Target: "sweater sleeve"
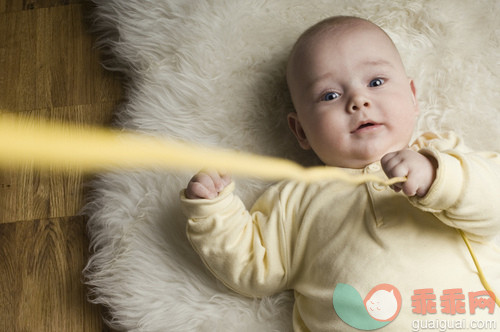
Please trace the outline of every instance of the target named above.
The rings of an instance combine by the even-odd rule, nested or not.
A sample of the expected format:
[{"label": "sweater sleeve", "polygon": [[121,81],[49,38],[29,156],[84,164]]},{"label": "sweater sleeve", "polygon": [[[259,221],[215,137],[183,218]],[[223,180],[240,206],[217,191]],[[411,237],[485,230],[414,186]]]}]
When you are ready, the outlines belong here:
[{"label": "sweater sleeve", "polygon": [[234,184],[233,182],[215,199],[211,200],[197,199],[187,199],[181,192],[181,202],[183,210],[188,218],[187,227],[187,236],[193,247],[200,256],[210,271],[229,288],[243,295],[251,297],[259,297],[273,294],[287,288],[287,279],[288,263],[285,233],[282,222],[279,195],[278,191],[272,187],[257,201],[251,211],[247,210],[240,198],[233,194]]},{"label": "sweater sleeve", "polygon": [[450,133],[442,136],[430,134],[425,134],[422,139],[419,152],[435,158],[438,164],[436,178],[427,195],[422,198],[411,198],[412,203],[423,210],[433,213],[444,223],[452,227],[464,230],[475,239],[491,238],[500,232],[500,154],[493,152],[474,152],[467,148],[456,135]]}]

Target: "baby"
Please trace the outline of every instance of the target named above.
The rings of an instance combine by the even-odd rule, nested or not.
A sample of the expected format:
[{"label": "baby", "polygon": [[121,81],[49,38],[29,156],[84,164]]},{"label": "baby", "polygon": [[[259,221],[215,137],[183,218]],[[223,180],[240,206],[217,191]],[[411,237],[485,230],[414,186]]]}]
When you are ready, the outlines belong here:
[{"label": "baby", "polygon": [[[184,211],[188,218],[188,238],[211,272],[229,287],[243,295],[254,297],[269,295],[293,288],[295,297],[293,320],[294,331],[349,331],[351,323],[342,320],[331,300],[338,284],[349,284],[361,294],[368,294],[376,285],[389,284],[401,292],[402,302],[399,314],[385,329],[392,331],[408,331],[415,320],[460,319],[467,317],[496,321],[500,325],[500,311],[486,294],[482,308],[475,308],[473,293],[484,290],[467,250],[456,229],[461,229],[474,241],[473,246],[493,289],[500,289],[500,249],[492,244],[491,238],[500,231],[500,156],[496,153],[477,153],[469,150],[452,132],[440,135],[427,133],[413,141],[413,133],[419,111],[414,82],[407,76],[398,51],[386,33],[373,23],[360,18],[338,16],[321,21],[302,34],[292,50],[287,67],[287,80],[295,111],[288,115],[288,125],[303,149],[312,149],[326,166],[340,167],[352,174],[372,173],[384,177],[407,177],[406,181],[393,185],[392,189],[376,184],[353,185],[339,181],[322,181],[308,184],[297,181],[285,181],[274,185],[263,194],[249,212],[233,193],[234,185],[229,176],[215,172],[201,172],[192,178],[181,198]],[[358,298],[343,299],[345,307],[357,305]],[[455,297],[446,297],[450,290]]]}]

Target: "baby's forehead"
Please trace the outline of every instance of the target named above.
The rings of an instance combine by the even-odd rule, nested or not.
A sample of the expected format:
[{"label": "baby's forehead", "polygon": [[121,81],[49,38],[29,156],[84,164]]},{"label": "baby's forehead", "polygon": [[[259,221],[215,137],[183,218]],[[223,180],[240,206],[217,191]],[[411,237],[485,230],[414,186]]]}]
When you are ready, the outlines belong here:
[{"label": "baby's forehead", "polygon": [[310,57],[314,58],[321,49],[321,47],[325,42],[329,43],[336,42],[341,48],[342,42],[351,42],[360,36],[373,35],[380,43],[377,45],[382,48],[389,48],[392,53],[399,55],[397,49],[392,40],[385,31],[373,23],[362,19],[355,18],[351,19],[321,23],[305,31],[297,41],[290,55],[289,61],[289,65],[301,64]]},{"label": "baby's forehead", "polygon": [[331,17],[323,20],[311,26],[307,29],[299,36],[298,41],[305,40],[312,38],[325,33],[335,32],[337,30],[348,30],[348,29],[360,26],[375,25],[371,22],[360,18],[354,17],[348,17],[339,16],[335,17]]},{"label": "baby's forehead", "polygon": [[360,20],[356,20],[326,24],[310,31],[302,36],[302,41],[297,43],[298,49],[302,46],[308,47],[315,43],[321,42],[326,39],[341,39],[350,37],[359,34],[364,34],[371,33],[378,34],[387,38],[392,44],[392,41],[388,35],[379,27],[371,22],[359,19]]},{"label": "baby's forehead", "polygon": [[[299,78],[312,67],[318,64],[317,60],[325,56],[330,57],[329,52],[331,48],[322,46],[335,43],[343,50],[344,41],[348,43],[358,39],[358,44],[367,38],[371,41],[377,40],[375,48],[383,51],[382,53],[388,55],[386,59],[396,63],[404,69],[399,53],[392,40],[385,31],[375,24],[364,19],[348,17],[335,17],[323,21],[305,31],[299,38],[293,48],[288,61],[287,70],[287,81],[289,85],[299,77]],[[369,43],[372,48],[374,43]],[[359,46],[360,47],[368,44],[364,44]]]}]

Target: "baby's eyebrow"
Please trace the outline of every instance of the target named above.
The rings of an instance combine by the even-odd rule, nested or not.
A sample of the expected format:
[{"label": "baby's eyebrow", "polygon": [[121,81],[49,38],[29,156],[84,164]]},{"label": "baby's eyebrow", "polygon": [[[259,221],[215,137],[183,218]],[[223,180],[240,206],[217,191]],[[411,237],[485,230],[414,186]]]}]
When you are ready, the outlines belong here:
[{"label": "baby's eyebrow", "polygon": [[363,66],[382,66],[391,67],[393,68],[394,66],[390,61],[383,59],[378,59],[374,60],[367,60],[362,63]]},{"label": "baby's eyebrow", "polygon": [[[325,74],[307,83],[306,88],[305,86],[305,91],[315,91],[319,87],[323,85],[321,83],[331,81],[334,76],[332,73],[325,73]],[[369,59],[360,63],[360,68],[367,67],[382,67],[395,68],[395,66],[392,62],[382,58],[378,59]]]},{"label": "baby's eyebrow", "polygon": [[318,86],[321,86],[323,82],[327,81],[331,81],[331,80],[333,76],[331,73],[327,73],[327,74],[321,76],[309,82],[308,83],[305,90],[308,91],[312,91],[316,90]]}]

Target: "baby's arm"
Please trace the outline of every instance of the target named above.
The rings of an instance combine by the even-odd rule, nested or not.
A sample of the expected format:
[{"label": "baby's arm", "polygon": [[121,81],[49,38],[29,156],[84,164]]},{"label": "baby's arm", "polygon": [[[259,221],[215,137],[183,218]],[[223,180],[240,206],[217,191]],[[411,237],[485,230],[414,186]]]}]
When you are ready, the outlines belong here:
[{"label": "baby's arm", "polygon": [[451,133],[440,136],[428,133],[419,138],[415,146],[423,156],[429,156],[435,160],[436,170],[435,177],[425,196],[421,197],[417,196],[409,197],[410,202],[422,210],[432,213],[445,224],[465,231],[474,238],[479,239],[489,238],[500,233],[500,205],[498,201],[500,194],[500,154],[493,152],[476,152],[465,146],[457,136]]},{"label": "baby's arm", "polygon": [[406,177],[407,181],[394,184],[392,187],[396,192],[403,191],[405,195],[422,197],[426,195],[433,183],[436,176],[437,162],[433,157],[424,155],[412,150],[406,149],[389,153],[382,158],[381,163],[384,171],[389,178],[396,177]]},{"label": "baby's arm", "polygon": [[192,187],[191,194],[198,197],[210,192],[217,197],[210,199],[188,199],[187,194],[187,188],[181,195],[181,200],[183,211],[188,218],[187,229],[187,236],[193,247],[213,274],[230,288],[244,295],[253,297],[270,295],[282,290],[286,289],[288,264],[286,251],[288,246],[285,242],[283,223],[281,216],[279,200],[279,192],[276,188],[272,187],[256,202],[252,210],[248,212],[240,198],[233,194],[234,186],[232,182],[217,194],[216,182],[220,180],[223,186],[228,179],[213,173],[209,174],[204,173],[194,176],[188,187]]}]

